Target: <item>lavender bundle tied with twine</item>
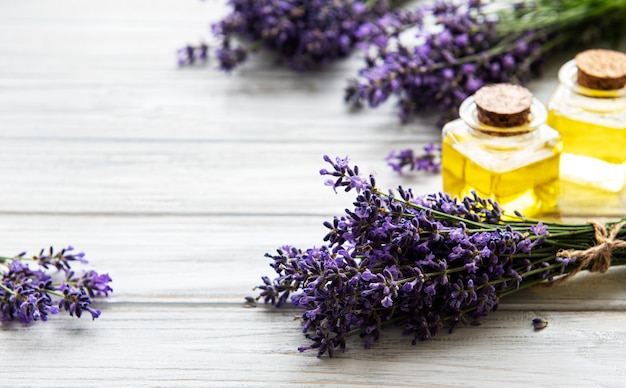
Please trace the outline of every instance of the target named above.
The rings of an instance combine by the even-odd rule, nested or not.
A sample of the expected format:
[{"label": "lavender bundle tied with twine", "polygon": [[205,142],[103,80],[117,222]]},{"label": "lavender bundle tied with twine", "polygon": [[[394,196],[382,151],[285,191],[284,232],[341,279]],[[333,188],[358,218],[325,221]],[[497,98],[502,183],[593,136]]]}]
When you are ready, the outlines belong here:
[{"label": "lavender bundle tied with twine", "polygon": [[360,335],[366,348],[371,347],[386,326],[398,327],[416,343],[430,339],[444,329],[451,332],[461,324],[467,325],[496,310],[502,298],[519,290],[536,285],[554,285],[564,282],[583,270],[603,273],[613,266],[626,264],[626,219],[609,223],[565,224],[529,219],[520,214],[504,214],[497,202],[474,195],[460,199],[441,193],[419,196],[400,186],[396,191],[383,191],[376,186],[374,176],[362,177],[357,166],[350,166],[348,158],[324,157],[333,168],[320,170],[321,175],[331,178],[325,183],[335,189],[357,192],[352,208],[324,223],[326,230],[322,245],[304,249],[284,245],[274,254],[266,254],[277,275],[273,280],[264,275],[258,296],[248,298],[251,303],[260,300],[278,307],[290,300],[292,305],[302,310],[302,330],[309,343],[300,347],[300,351],[315,349],[319,357],[325,354],[332,357],[337,349],[345,350],[347,338]]}]

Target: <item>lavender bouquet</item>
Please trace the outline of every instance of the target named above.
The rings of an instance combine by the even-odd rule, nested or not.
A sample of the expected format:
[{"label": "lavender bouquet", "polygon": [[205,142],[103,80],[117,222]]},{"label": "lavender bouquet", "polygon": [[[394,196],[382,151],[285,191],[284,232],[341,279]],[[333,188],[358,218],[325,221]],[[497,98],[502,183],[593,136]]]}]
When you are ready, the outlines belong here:
[{"label": "lavender bouquet", "polygon": [[441,193],[416,197],[410,189],[399,187],[395,193],[382,191],[376,186],[374,176],[361,177],[357,166],[351,167],[347,159],[324,157],[333,169],[319,172],[331,178],[326,185],[357,193],[352,210],[323,224],[327,229],[323,245],[304,250],[284,245],[274,254],[266,254],[278,276],[272,280],[263,276],[259,295],[253,299],[280,306],[291,300],[292,305],[303,310],[301,318],[305,336],[310,342],[299,351],[316,349],[318,357],[326,354],[332,357],[336,349],[345,350],[347,338],[354,335],[362,336],[366,349],[373,345],[385,326],[398,326],[414,343],[430,339],[444,329],[452,331],[460,325],[471,323],[497,309],[500,299],[521,289],[539,284],[553,284],[567,280],[582,270],[604,272],[612,265],[626,264],[626,220],[604,225],[597,223],[574,225],[544,222],[524,218],[521,214],[504,215],[498,203],[475,196],[460,200]]},{"label": "lavender bouquet", "polygon": [[[431,5],[422,5],[412,10],[414,16],[386,23],[390,28],[382,28],[378,20],[363,25],[360,31],[372,31],[372,37],[384,33],[385,39],[380,38],[369,40],[371,44],[365,63],[357,78],[350,80],[345,91],[345,100],[358,107],[366,104],[374,108],[394,96],[398,99],[400,121],[405,122],[414,114],[425,109],[434,109],[441,113],[440,124],[457,116],[457,109],[461,102],[485,84],[503,82],[524,83],[539,72],[542,61],[562,47],[581,47],[600,40],[616,42],[626,31],[626,2],[619,0],[572,0],[496,1],[464,0],[460,1],[438,1]],[[412,24],[403,23],[407,20],[417,20]]]},{"label": "lavender bouquet", "polygon": [[[263,47],[280,55],[290,68],[299,71],[309,70],[328,63],[338,58],[347,56],[359,39],[358,32],[362,25],[388,14],[401,0],[341,0],[229,0],[232,12],[223,19],[212,26],[213,33],[218,38],[219,44],[216,53],[220,68],[227,71],[231,70],[246,60],[249,53]],[[196,56],[202,56],[203,51],[189,47],[179,52],[179,64],[193,63]],[[396,18],[407,24],[410,20],[402,19],[409,14],[397,14]]]},{"label": "lavender bouquet", "polygon": [[[28,258],[24,252],[14,257],[0,257],[0,265],[3,269],[0,285],[0,322],[18,320],[24,323],[29,323],[35,321],[47,321],[50,314],[56,314],[61,310],[67,311],[72,316],[81,317],[83,312],[89,313],[93,319],[98,318],[102,312],[91,307],[93,297],[106,296],[113,291],[109,285],[111,278],[106,274],[100,274],[93,270],[85,271],[80,274],[75,273],[72,267],[75,263],[87,264],[83,253],[75,253],[71,246],[54,253],[53,247],[47,251],[41,250],[39,254]],[[31,268],[27,261],[34,262],[36,268]],[[50,269],[57,273],[48,273]]]}]

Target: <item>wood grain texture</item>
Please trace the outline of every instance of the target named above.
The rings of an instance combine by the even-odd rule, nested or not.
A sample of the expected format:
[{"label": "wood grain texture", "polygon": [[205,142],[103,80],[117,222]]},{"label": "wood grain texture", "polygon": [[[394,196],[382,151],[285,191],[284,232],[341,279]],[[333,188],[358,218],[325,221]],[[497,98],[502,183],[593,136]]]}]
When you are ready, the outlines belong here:
[{"label": "wood grain texture", "polygon": [[[612,269],[604,275],[582,273],[562,287],[526,289],[503,300],[499,311],[484,319],[481,326],[466,327],[417,346],[391,328],[371,350],[364,350],[357,338],[350,342],[348,351],[334,359],[317,359],[314,353],[297,353],[297,347],[305,343],[293,309],[245,308],[242,300],[271,268],[263,254],[285,244],[307,247],[320,244],[325,231],[322,222],[350,206],[351,195],[334,194],[319,175],[323,154],[349,156],[365,171],[375,173],[380,187],[410,186],[422,193],[440,191],[439,175],[395,175],[383,160],[392,149],[417,148],[440,138],[433,117],[422,117],[403,127],[397,123],[393,104],[356,113],[342,105],[342,88],[361,63],[358,54],[315,74],[299,75],[281,69],[269,55],[255,56],[243,69],[226,76],[211,67],[177,69],[174,54],[179,45],[209,38],[208,25],[226,11],[225,1],[119,0],[0,1],[0,228],[1,255],[71,245],[85,251],[92,265],[113,277],[114,295],[96,305],[104,311],[97,321],[58,316],[41,325],[0,324],[0,386],[215,386],[439,386],[462,387],[542,386],[623,387],[626,331],[626,269]],[[626,215],[625,193],[609,197],[564,186],[559,217],[570,221]],[[569,53],[547,65],[544,77],[528,86],[541,101],[547,101],[555,84],[556,71]],[[547,329],[533,333],[530,320],[538,315],[550,321]]]},{"label": "wood grain texture", "polygon": [[[16,325],[4,326],[0,332],[4,343],[10,338],[11,350],[0,353],[3,367],[0,376],[6,386],[34,385],[33,375],[46,386],[250,386],[379,386],[412,387],[418,386],[483,387],[519,386],[618,387],[623,383],[626,331],[626,317],[623,313],[605,312],[599,325],[597,312],[552,312],[541,315],[550,321],[548,328],[536,333],[529,322],[537,315],[532,312],[500,312],[484,320],[482,326],[461,328],[453,334],[443,334],[428,342],[411,345],[410,339],[388,329],[372,349],[364,350],[357,338],[349,342],[347,352],[332,359],[317,359],[313,353],[298,353],[296,348],[305,341],[298,329],[299,323],[293,320],[294,310],[246,309],[237,304],[191,304],[172,302],[168,303],[113,303],[105,309],[102,319],[92,323],[63,317],[30,327]],[[50,354],[44,351],[52,348],[57,363],[50,363]],[[25,368],[18,360],[28,360],[29,367]]]}]

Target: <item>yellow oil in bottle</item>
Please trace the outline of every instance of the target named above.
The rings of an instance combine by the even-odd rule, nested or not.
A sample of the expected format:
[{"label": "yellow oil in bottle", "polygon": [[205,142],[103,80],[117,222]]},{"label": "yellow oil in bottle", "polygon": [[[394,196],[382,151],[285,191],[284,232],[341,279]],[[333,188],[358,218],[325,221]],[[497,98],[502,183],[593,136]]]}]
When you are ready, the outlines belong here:
[{"label": "yellow oil in bottle", "polygon": [[[626,88],[614,82],[621,82],[616,71],[626,69],[626,55],[608,50],[587,50],[564,64],[558,72],[559,82],[547,105],[548,115],[546,123],[561,133],[563,144],[563,151],[560,170],[562,180],[586,190],[600,190],[612,193],[620,193],[626,185]],[[577,68],[579,59],[584,70]],[[593,75],[586,72],[592,70]]]},{"label": "yellow oil in bottle", "polygon": [[443,138],[442,151],[442,174],[444,185],[444,191],[454,196],[463,197],[474,191],[483,198],[491,198],[498,202],[508,214],[518,211],[527,216],[550,212],[556,208],[559,191],[559,144],[550,145],[542,152],[527,156],[526,160],[509,160],[490,154],[488,150],[484,152],[477,152],[476,145],[471,145],[467,143],[457,143],[453,136],[447,136]]},{"label": "yellow oil in bottle", "polygon": [[550,110],[547,121],[550,126],[558,129],[563,139],[563,152],[561,166],[561,173],[562,179],[581,185],[590,186],[611,192],[617,192],[622,190],[626,182],[626,122],[612,126],[595,123],[586,119],[580,119],[575,115],[568,116],[557,110]]}]

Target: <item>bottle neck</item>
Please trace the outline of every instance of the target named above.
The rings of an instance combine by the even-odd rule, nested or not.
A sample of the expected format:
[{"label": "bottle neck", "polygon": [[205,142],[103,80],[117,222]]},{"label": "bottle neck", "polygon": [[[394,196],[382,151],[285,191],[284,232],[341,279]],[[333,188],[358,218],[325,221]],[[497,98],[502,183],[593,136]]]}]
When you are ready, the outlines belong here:
[{"label": "bottle neck", "polygon": [[545,123],[547,116],[547,111],[539,101],[534,98],[530,108],[529,121],[523,125],[512,127],[497,127],[484,124],[478,118],[478,109],[473,97],[469,97],[460,105],[459,114],[462,120],[471,128],[476,131],[489,136],[498,137],[509,137],[527,134],[533,132],[543,124]]},{"label": "bottle neck", "polygon": [[606,99],[615,98],[626,98],[626,87],[620,89],[612,90],[591,89],[591,88],[584,87],[578,84],[577,80],[578,76],[578,69],[575,60],[573,59],[561,66],[558,74],[559,82],[574,93],[586,97]]}]

